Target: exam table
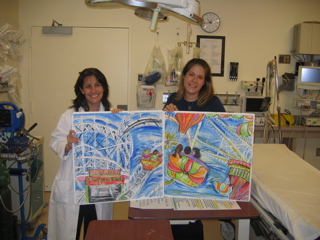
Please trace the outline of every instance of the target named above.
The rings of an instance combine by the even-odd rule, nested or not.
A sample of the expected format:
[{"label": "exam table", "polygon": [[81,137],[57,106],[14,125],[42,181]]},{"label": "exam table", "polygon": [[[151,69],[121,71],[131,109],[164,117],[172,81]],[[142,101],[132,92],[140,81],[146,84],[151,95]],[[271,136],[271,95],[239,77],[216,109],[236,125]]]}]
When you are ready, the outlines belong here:
[{"label": "exam table", "polygon": [[[320,171],[302,159],[283,144],[255,144],[253,158],[251,200],[252,203],[260,213],[262,219],[270,224],[272,231],[278,231],[277,235],[280,239],[284,239],[309,240],[320,239]],[[275,225],[274,219],[277,219],[290,233],[286,235],[279,229]]]}]

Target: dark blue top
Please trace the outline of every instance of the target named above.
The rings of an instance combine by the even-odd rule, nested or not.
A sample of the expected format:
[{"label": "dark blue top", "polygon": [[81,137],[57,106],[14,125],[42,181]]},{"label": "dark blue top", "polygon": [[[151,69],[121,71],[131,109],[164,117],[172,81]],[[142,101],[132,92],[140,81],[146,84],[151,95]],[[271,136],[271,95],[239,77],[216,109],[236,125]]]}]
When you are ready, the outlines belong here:
[{"label": "dark blue top", "polygon": [[170,94],[166,103],[164,106],[164,107],[169,104],[171,103],[175,105],[176,105],[180,112],[181,111],[191,111],[210,112],[225,112],[224,106],[222,104],[220,100],[217,96],[213,96],[205,106],[201,107],[198,106],[197,101],[191,102],[186,101],[184,98],[178,101],[175,100],[176,95],[176,91],[175,93]]}]

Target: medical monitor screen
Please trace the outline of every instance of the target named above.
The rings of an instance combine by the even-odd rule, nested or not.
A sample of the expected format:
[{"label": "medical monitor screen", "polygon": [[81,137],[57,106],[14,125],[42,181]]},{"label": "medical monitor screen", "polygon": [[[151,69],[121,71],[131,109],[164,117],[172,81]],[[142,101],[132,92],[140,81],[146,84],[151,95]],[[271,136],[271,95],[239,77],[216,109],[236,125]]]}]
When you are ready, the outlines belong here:
[{"label": "medical monitor screen", "polygon": [[300,66],[299,69],[298,76],[298,80],[297,87],[300,88],[310,90],[320,90],[320,67],[302,66]]},{"label": "medical monitor screen", "polygon": [[264,97],[253,97],[245,96],[243,99],[243,112],[254,113],[262,112],[262,110],[260,109],[264,99]]}]

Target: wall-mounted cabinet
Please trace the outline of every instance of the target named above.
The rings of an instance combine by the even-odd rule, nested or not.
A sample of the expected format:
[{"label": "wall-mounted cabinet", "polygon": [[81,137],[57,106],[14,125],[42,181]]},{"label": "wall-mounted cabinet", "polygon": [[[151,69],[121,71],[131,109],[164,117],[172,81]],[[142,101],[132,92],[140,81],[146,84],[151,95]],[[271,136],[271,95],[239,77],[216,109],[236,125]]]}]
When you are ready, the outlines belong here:
[{"label": "wall-mounted cabinet", "polygon": [[320,22],[312,22],[310,23],[304,23],[298,24],[294,26],[293,47],[292,52],[295,54],[300,54],[319,55],[320,53]]}]

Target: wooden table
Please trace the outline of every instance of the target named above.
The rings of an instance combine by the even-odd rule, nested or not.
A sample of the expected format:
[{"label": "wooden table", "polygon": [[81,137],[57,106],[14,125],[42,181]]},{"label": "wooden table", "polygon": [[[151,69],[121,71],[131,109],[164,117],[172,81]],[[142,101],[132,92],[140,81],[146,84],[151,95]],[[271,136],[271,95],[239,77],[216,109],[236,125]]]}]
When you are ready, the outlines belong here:
[{"label": "wooden table", "polygon": [[135,240],[173,240],[173,237],[171,227],[169,220],[165,219],[153,219],[149,220],[145,219],[139,220],[99,220],[91,221],[88,228],[85,240],[128,240],[126,239]]},{"label": "wooden table", "polygon": [[259,213],[250,202],[237,202],[242,209],[232,210],[184,210],[162,209],[151,209],[129,208],[129,212],[128,215],[129,219],[158,219],[181,220],[236,220],[236,239],[240,239],[242,240],[249,239],[250,219],[255,219],[259,218]]}]

